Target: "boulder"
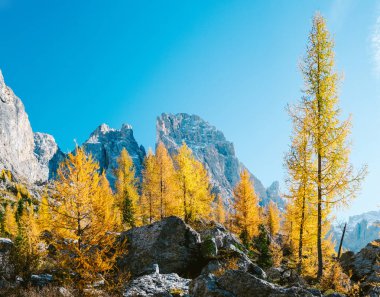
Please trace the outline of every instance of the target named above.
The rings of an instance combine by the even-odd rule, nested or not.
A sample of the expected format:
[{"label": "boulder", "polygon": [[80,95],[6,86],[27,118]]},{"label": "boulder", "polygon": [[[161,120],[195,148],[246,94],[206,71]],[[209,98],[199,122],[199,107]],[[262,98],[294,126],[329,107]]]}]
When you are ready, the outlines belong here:
[{"label": "boulder", "polygon": [[360,281],[360,287],[363,292],[368,295],[372,291],[375,297],[380,290],[380,239],[377,239],[368,244],[359,253],[355,254],[352,252],[347,252],[343,254],[340,259],[341,264],[345,272],[349,275],[352,274],[351,279],[354,281]]},{"label": "boulder", "polygon": [[150,273],[152,269],[152,264],[158,264],[162,273],[166,274],[171,273],[176,273],[182,276],[193,276],[198,275],[203,265],[200,249],[200,235],[178,217],[168,217],[162,220],[146,226],[131,229],[121,234],[121,240],[126,240],[127,244],[127,254],[120,259],[119,264],[123,269],[129,271],[132,276],[138,276]]},{"label": "boulder", "polygon": [[190,283],[190,295],[194,297],[204,297],[208,296],[217,297],[244,297],[248,296],[263,297],[313,297],[312,293],[304,289],[298,287],[284,288],[278,286],[261,279],[249,273],[238,270],[228,270],[219,277],[211,274],[207,275],[208,276],[202,275]]},{"label": "boulder", "polygon": [[[202,273],[204,274],[213,273],[218,270],[232,268],[248,272],[262,279],[266,278],[265,272],[258,266],[251,261],[247,255],[248,251],[237,238],[222,225],[218,223],[201,221],[197,224],[202,226],[199,229],[202,241],[202,247],[207,246],[210,255],[207,255],[206,259],[213,259],[203,268]],[[230,266],[234,264],[234,268]]]},{"label": "boulder", "polygon": [[122,296],[127,297],[152,297],[154,296],[167,297],[184,296],[188,294],[189,284],[191,280],[179,277],[176,273],[166,274],[153,273],[151,274],[142,276],[132,280],[127,285]]},{"label": "boulder", "polygon": [[14,245],[11,239],[7,238],[0,238],[0,275],[3,279],[8,280],[12,278],[14,272],[14,268],[10,261],[10,255]]}]

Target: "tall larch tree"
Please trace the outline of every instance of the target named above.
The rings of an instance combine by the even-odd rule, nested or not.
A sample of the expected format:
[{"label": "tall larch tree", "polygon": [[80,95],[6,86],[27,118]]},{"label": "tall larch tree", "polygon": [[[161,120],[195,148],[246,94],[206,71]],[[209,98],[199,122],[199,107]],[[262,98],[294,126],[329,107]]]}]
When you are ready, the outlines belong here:
[{"label": "tall larch tree", "polygon": [[159,142],[157,146],[155,155],[156,161],[156,169],[158,177],[158,192],[159,203],[160,217],[161,219],[167,216],[179,214],[179,205],[177,197],[178,195],[178,185],[176,182],[176,172],[174,166],[173,161],[163,143]]},{"label": "tall larch tree", "polygon": [[321,279],[323,273],[322,228],[324,214],[334,207],[347,204],[350,198],[354,196],[358,189],[361,181],[365,174],[365,167],[356,174],[349,160],[350,147],[347,138],[350,133],[351,123],[350,119],[344,121],[340,121],[340,110],[338,106],[338,97],[337,92],[338,76],[334,69],[334,61],[333,42],[327,29],[325,19],[318,13],[314,18],[308,42],[307,51],[302,67],[305,84],[303,103],[308,112],[310,134],[316,165],[316,171],[312,177],[317,189],[317,243],[318,265],[317,277]]},{"label": "tall larch tree", "polygon": [[159,187],[159,177],[157,171],[157,166],[156,159],[152,151],[150,149],[144,160],[142,185],[142,189],[141,204],[140,204],[142,220],[143,224],[151,223],[157,220],[160,216],[158,195],[157,191]]},{"label": "tall larch tree", "polygon": [[238,233],[241,239],[246,246],[248,246],[253,237],[258,234],[258,228],[261,220],[260,217],[260,213],[259,200],[257,195],[255,192],[254,187],[250,179],[250,175],[247,170],[243,170],[240,175],[240,180],[234,189],[234,206],[233,221],[234,231]]},{"label": "tall larch tree", "polygon": [[271,201],[270,202],[267,208],[266,218],[269,234],[272,237],[279,233],[281,221],[281,214],[275,202]]},{"label": "tall larch tree", "polygon": [[304,255],[304,247],[311,251],[315,245],[316,239],[316,215],[313,211],[316,201],[316,191],[312,175],[316,172],[316,165],[313,159],[313,154],[307,114],[307,109],[301,104],[288,107],[288,112],[292,121],[292,126],[291,147],[285,158],[285,162],[288,174],[286,181],[289,191],[286,196],[289,200],[286,210],[286,222],[288,225],[287,233],[292,244],[293,250],[297,250],[296,260],[299,273],[302,273],[303,263],[303,259],[307,257],[314,257],[314,255]]},{"label": "tall larch tree", "polygon": [[41,231],[49,231],[51,230],[52,222],[52,215],[49,208],[48,196],[46,192],[42,195],[41,201],[39,205],[38,216],[38,221],[39,227]]},{"label": "tall larch tree", "polygon": [[180,214],[184,219],[188,223],[200,218],[208,218],[211,210],[211,205],[213,198],[210,192],[210,188],[211,188],[207,171],[200,162],[195,159],[191,151],[185,143],[183,143],[174,159],[177,171],[178,197],[180,204]]},{"label": "tall larch tree", "polygon": [[88,285],[99,279],[99,275],[105,275],[114,268],[115,261],[118,255],[117,242],[113,232],[118,230],[117,225],[117,212],[114,199],[105,177],[98,174],[99,165],[79,147],[74,154],[69,154],[65,161],[60,164],[55,183],[56,194],[53,201],[48,202],[52,217],[52,231],[57,252],[56,258],[61,268],[67,272],[67,277],[73,280],[78,289],[82,291]]},{"label": "tall larch tree", "polygon": [[122,216],[122,220],[124,224],[128,227],[134,227],[139,225],[140,216],[139,211],[139,196],[138,192],[137,187],[138,182],[135,176],[135,169],[134,164],[132,159],[124,147],[117,161],[118,166],[115,171],[116,179],[116,190],[117,204],[121,212]]}]

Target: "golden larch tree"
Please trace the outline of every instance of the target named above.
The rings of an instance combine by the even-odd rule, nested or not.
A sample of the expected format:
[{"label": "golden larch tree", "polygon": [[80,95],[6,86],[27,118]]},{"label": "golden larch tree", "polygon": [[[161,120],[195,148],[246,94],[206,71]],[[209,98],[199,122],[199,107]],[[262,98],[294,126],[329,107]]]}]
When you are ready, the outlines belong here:
[{"label": "golden larch tree", "polygon": [[249,172],[246,169],[241,172],[240,176],[240,180],[235,187],[233,192],[234,196],[233,212],[233,223],[234,231],[239,234],[240,237],[245,245],[248,246],[252,238],[258,234],[258,227],[261,221],[260,216],[260,209],[258,196],[255,192],[254,187],[251,181]]},{"label": "golden larch tree", "polygon": [[210,192],[210,188],[211,188],[207,171],[203,166],[202,163],[195,159],[191,151],[185,143],[183,143],[174,159],[177,170],[178,198],[180,202],[180,213],[184,220],[188,223],[200,218],[208,218],[211,210],[211,205],[213,198]]},{"label": "golden larch tree", "polygon": [[4,232],[6,236],[13,238],[17,235],[17,225],[15,213],[14,208],[9,204],[7,204],[5,208],[4,219]]},{"label": "golden larch tree", "polygon": [[365,174],[365,167],[356,174],[349,160],[350,147],[347,138],[350,133],[351,123],[350,119],[344,121],[340,121],[340,110],[338,106],[338,97],[337,92],[338,76],[334,69],[334,61],[333,42],[327,29],[325,19],[318,13],[314,18],[312,27],[309,37],[306,55],[302,67],[305,84],[303,103],[303,107],[307,109],[310,138],[316,165],[316,170],[312,177],[317,190],[317,232],[318,278],[322,278],[323,270],[323,251],[322,247],[323,235],[323,213],[334,207],[347,204],[350,198],[354,197]]},{"label": "golden larch tree", "polygon": [[267,207],[267,211],[266,216],[267,223],[269,234],[272,237],[279,233],[281,221],[281,213],[278,208],[276,203],[272,201],[270,201]]},{"label": "golden larch tree", "polygon": [[225,208],[222,197],[218,194],[217,196],[216,194],[216,199],[214,208],[213,213],[214,211],[214,220],[219,223],[224,225],[226,221],[226,213]]},{"label": "golden larch tree", "polygon": [[158,188],[157,192],[159,200],[159,204],[160,216],[161,219],[167,216],[179,214],[179,204],[177,199],[178,195],[178,185],[176,182],[176,172],[174,166],[173,161],[163,143],[159,142],[156,149],[155,160],[156,158],[156,170],[158,177]]},{"label": "golden larch tree", "polygon": [[56,193],[54,199],[47,201],[52,215],[52,233],[55,239],[54,244],[57,250],[57,257],[58,265],[66,272],[69,279],[73,279],[79,290],[83,290],[86,285],[91,284],[101,276],[107,274],[114,266],[118,252],[115,235],[112,231],[117,231],[117,211],[115,207],[115,202],[107,181],[104,175],[100,176],[98,172],[99,168],[98,164],[80,148],[77,148],[74,154],[69,154],[59,167],[55,184]]},{"label": "golden larch tree", "polygon": [[158,197],[159,197],[158,191],[159,185],[159,179],[156,159],[154,155],[150,149],[144,160],[143,172],[142,173],[143,177],[142,182],[142,192],[140,208],[141,210],[141,215],[143,224],[147,223],[151,223],[157,220],[160,216],[159,201]]},{"label": "golden larch tree", "polygon": [[122,216],[122,220],[124,224],[128,227],[134,227],[140,224],[139,203],[139,196],[138,192],[137,187],[138,182],[135,176],[135,167],[132,159],[126,149],[124,148],[121,152],[120,156],[117,160],[118,167],[115,171],[116,179],[116,184],[115,182],[116,190],[117,204],[121,212]]}]

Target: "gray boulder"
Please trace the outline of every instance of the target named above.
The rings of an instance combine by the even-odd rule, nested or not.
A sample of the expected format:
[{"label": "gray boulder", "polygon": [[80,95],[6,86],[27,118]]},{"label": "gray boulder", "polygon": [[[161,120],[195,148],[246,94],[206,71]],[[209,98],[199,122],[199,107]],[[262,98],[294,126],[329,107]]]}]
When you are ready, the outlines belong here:
[{"label": "gray boulder", "polygon": [[11,262],[10,256],[13,248],[14,246],[13,241],[8,238],[0,238],[0,277],[6,280],[12,279],[14,275],[14,268]]},{"label": "gray boulder", "polygon": [[248,296],[263,297],[313,297],[312,293],[304,289],[296,287],[288,288],[283,288],[256,277],[249,273],[238,270],[228,270],[220,276],[208,275],[209,276],[202,275],[190,283],[190,295],[196,297],[204,297],[208,296],[221,297],[228,297],[232,296],[237,297],[244,297]]},{"label": "gray boulder", "polygon": [[162,273],[166,274],[171,273],[176,273],[182,276],[193,276],[199,274],[203,264],[200,249],[200,235],[178,217],[168,217],[162,220],[146,226],[131,229],[121,234],[121,240],[126,240],[128,253],[119,261],[119,265],[127,270],[134,276],[142,275],[151,272],[152,264],[158,264]]},{"label": "gray boulder", "polygon": [[372,292],[380,291],[380,239],[377,239],[366,245],[366,247],[356,254],[352,252],[347,252],[343,254],[340,259],[341,264],[343,268],[348,275],[352,275],[351,278],[354,281],[360,281],[360,286],[363,292],[367,293]]},{"label": "gray boulder", "polygon": [[145,275],[134,279],[128,283],[124,291],[123,296],[126,297],[175,297],[184,296],[188,294],[189,284],[191,280],[179,277],[176,273],[166,274],[152,273],[154,274]]}]

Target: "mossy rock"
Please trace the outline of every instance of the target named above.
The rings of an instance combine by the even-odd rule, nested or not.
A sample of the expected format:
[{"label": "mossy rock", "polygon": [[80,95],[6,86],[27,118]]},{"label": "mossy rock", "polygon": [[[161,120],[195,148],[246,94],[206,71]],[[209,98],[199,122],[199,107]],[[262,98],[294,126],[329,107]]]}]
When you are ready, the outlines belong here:
[{"label": "mossy rock", "polygon": [[215,239],[216,238],[210,237],[204,240],[201,245],[201,253],[204,259],[214,259],[217,257],[218,253],[218,250]]}]

